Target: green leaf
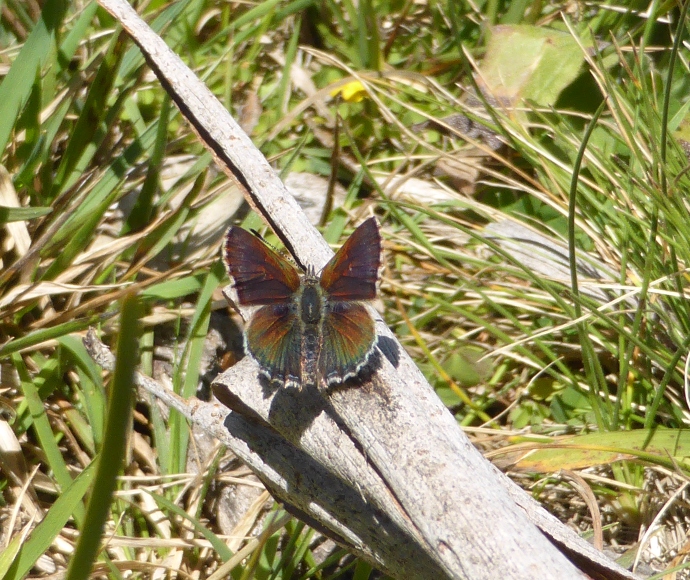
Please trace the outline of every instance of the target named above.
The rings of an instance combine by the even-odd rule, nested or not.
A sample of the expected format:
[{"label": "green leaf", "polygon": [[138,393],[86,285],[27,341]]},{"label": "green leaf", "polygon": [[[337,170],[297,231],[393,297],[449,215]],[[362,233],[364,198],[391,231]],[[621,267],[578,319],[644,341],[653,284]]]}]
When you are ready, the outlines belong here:
[{"label": "green leaf", "polygon": [[161,506],[165,508],[180,518],[185,520],[192,524],[194,528],[208,540],[223,561],[229,560],[233,554],[224,541],[221,539],[199,521],[191,516],[182,508],[169,500],[163,496],[149,492],[152,498]]},{"label": "green leaf", "polygon": [[0,554],[0,578],[4,579],[6,575],[13,563],[26,539],[25,533],[20,534],[15,534],[9,543]]},{"label": "green leaf", "polygon": [[486,82],[488,94],[498,99],[504,99],[516,105],[523,98],[541,106],[553,105],[562,91],[580,74],[584,60],[584,55],[576,40],[568,33],[540,27],[523,25],[505,25],[492,28],[486,55],[481,67],[481,77]]},{"label": "green leaf", "polygon": [[[45,462],[51,471],[59,488],[63,490],[70,486],[73,480],[59,448],[42,400],[39,395],[36,380],[31,375],[22,357],[15,353],[11,357],[20,379],[20,384],[31,414],[33,430],[45,457]],[[46,365],[41,374],[54,375],[53,370]],[[79,510],[78,519],[81,519],[81,510]]]},{"label": "green leaf", "polygon": [[69,580],[88,577],[94,560],[98,551],[105,523],[109,513],[113,494],[117,486],[117,477],[122,468],[128,440],[127,434],[131,426],[131,419],[135,369],[138,362],[138,349],[140,306],[138,298],[134,296],[127,296],[122,303],[119,333],[116,352],[116,364],[111,384],[107,422],[103,446],[100,453],[94,487],[97,492],[92,494],[89,501],[84,525],[65,577]]},{"label": "green leaf", "polygon": [[465,386],[472,386],[488,379],[491,373],[492,367],[491,363],[489,359],[480,360],[485,352],[477,348],[469,347],[460,347],[453,352],[443,365],[444,370],[456,381]]},{"label": "green leaf", "polygon": [[205,274],[198,274],[196,275],[162,282],[154,285],[144,290],[140,294],[142,298],[163,301],[172,300],[198,292],[202,287]]},{"label": "green leaf", "polygon": [[67,334],[82,331],[111,317],[112,315],[107,314],[105,315],[97,315],[84,319],[80,319],[71,321],[51,327],[40,329],[23,336],[10,341],[4,344],[0,348],[0,359],[6,357],[23,349],[29,348],[48,340],[59,338]]},{"label": "green leaf", "polygon": [[0,206],[0,223],[5,223],[29,220],[38,218],[53,212],[52,208],[48,207],[12,207]]},{"label": "green leaf", "polygon": [[29,99],[38,74],[48,58],[55,53],[55,37],[64,17],[67,5],[66,0],[49,0],[44,6],[39,19],[0,86],[0,103],[2,103],[2,115],[0,115],[0,157],[5,150],[9,138],[22,108]]},{"label": "green leaf", "polygon": [[623,460],[638,459],[669,466],[680,465],[690,469],[690,430],[659,428],[653,431],[643,430],[616,432],[599,432],[576,436],[539,440],[535,443],[522,443],[508,449],[514,467],[522,470],[546,473],[556,472],[562,469],[572,470],[601,465]]},{"label": "green leaf", "polygon": [[92,462],[74,480],[70,486],[62,490],[55,502],[48,511],[41,523],[37,525],[28,538],[22,545],[11,567],[2,580],[18,580],[25,578],[40,556],[44,554],[60,533],[74,512],[81,504],[83,498],[90,486],[94,475],[94,463]]},{"label": "green leaf", "polygon": [[79,430],[81,440],[87,442],[89,449],[95,453],[95,448],[100,448],[103,438],[106,403],[100,369],[88,354],[81,340],[76,335],[68,335],[57,339],[62,348],[61,353],[65,353],[66,364],[75,364],[80,379],[75,388],[78,390],[83,409],[88,419],[88,423],[84,426],[80,416],[73,415],[74,419],[73,426]]}]

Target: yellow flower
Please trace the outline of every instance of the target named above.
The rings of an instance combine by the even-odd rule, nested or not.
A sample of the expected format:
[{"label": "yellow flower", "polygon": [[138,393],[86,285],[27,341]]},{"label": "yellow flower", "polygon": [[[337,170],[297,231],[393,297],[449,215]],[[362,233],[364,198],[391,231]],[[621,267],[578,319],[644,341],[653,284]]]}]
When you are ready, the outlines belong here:
[{"label": "yellow flower", "polygon": [[356,103],[362,101],[367,94],[366,90],[360,81],[352,81],[330,92],[331,96],[334,97],[340,94],[344,101]]}]

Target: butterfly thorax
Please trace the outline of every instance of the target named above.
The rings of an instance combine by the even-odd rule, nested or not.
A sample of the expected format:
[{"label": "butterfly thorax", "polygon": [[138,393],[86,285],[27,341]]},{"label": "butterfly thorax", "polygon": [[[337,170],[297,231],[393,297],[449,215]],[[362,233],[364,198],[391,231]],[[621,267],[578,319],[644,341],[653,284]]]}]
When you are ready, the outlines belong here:
[{"label": "butterfly thorax", "polygon": [[304,276],[301,296],[299,297],[300,303],[301,319],[304,325],[315,324],[319,324],[322,317],[322,312],[323,304],[322,293],[318,285],[318,280],[310,276]]}]

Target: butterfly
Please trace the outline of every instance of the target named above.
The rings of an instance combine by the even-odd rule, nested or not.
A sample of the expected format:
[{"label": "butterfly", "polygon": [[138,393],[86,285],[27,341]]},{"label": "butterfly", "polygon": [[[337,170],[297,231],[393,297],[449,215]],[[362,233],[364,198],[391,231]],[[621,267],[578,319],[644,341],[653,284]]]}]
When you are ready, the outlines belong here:
[{"label": "butterfly", "polygon": [[374,320],[365,306],[359,302],[374,299],[381,262],[381,236],[377,220],[373,217],[363,221],[318,275],[311,267],[303,274],[254,235],[239,227],[232,226],[227,233],[223,250],[224,261],[241,306],[256,307],[249,316],[245,331],[245,350],[258,364],[261,374],[274,384],[291,387],[317,385],[321,379],[328,387],[357,377],[371,359],[377,342]]}]

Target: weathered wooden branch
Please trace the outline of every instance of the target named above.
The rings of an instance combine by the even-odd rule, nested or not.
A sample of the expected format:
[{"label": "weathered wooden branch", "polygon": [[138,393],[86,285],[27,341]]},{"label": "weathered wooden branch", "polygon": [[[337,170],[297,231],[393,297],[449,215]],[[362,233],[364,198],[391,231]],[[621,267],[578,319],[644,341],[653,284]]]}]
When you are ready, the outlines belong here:
[{"label": "weathered wooden branch", "polygon": [[[462,578],[476,580],[488,579],[585,578],[584,572],[599,578],[634,578],[552,518],[481,456],[384,324],[379,319],[380,366],[363,386],[332,389],[328,392],[288,389],[270,392],[259,382],[256,365],[247,358],[215,381],[215,392],[231,412],[196,401],[184,402],[163,393],[163,398],[222,440],[260,476],[270,490],[306,520],[353,549],[396,578],[413,579]],[[136,41],[156,75],[221,167],[245,189],[248,202],[267,221],[302,265],[322,266],[332,254],[274,172],[217,99],[123,0],[98,0]]]}]

